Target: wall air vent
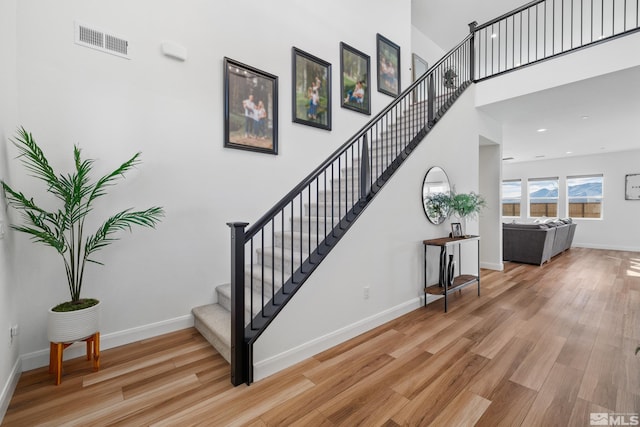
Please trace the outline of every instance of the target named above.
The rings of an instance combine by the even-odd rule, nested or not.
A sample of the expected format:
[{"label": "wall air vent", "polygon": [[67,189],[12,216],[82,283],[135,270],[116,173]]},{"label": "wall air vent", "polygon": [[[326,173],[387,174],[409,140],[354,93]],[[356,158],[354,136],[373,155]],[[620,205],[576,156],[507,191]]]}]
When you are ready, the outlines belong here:
[{"label": "wall air vent", "polygon": [[75,43],[79,45],[91,48],[125,58],[130,59],[130,50],[129,43],[126,39],[112,35],[98,29],[76,22],[75,23]]}]

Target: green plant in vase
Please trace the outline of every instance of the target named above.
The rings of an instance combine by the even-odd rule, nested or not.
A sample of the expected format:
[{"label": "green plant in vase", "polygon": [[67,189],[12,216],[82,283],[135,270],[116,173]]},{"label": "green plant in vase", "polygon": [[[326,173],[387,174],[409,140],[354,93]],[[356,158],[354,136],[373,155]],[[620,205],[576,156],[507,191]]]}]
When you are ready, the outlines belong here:
[{"label": "green plant in vase", "polygon": [[463,235],[466,235],[466,219],[475,219],[482,209],[486,207],[486,201],[482,196],[474,192],[466,193],[456,193],[453,190],[451,197],[451,208],[454,214],[460,218],[461,222]]},{"label": "green plant in vase", "polygon": [[107,189],[113,185],[130,170],[140,164],[140,153],[137,153],[114,170],[96,180],[91,179],[94,160],[81,158],[81,149],[77,146],[73,147],[74,170],[66,174],[57,174],[50,165],[45,155],[32,136],[24,128],[20,128],[14,144],[19,150],[19,159],[31,175],[42,182],[48,193],[58,200],[58,206],[50,210],[42,206],[53,206],[49,203],[43,205],[8,185],[5,181],[1,181],[9,205],[22,214],[23,225],[12,224],[10,228],[30,235],[32,241],[51,247],[61,256],[65,269],[70,300],[53,308],[50,312],[69,312],[86,309],[99,303],[96,299],[81,299],[81,293],[85,269],[87,262],[101,264],[94,256],[99,251],[117,240],[116,233],[126,230],[131,230],[133,226],[154,227],[164,215],[164,211],[160,206],[138,211],[127,209],[109,216],[91,235],[85,231],[85,221],[92,211],[96,200],[107,194]]}]

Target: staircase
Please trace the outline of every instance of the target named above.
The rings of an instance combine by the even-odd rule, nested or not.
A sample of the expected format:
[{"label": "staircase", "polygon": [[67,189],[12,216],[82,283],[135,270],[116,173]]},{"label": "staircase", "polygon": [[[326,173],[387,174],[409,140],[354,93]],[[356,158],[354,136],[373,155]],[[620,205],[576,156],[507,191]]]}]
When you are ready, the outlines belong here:
[{"label": "staircase", "polygon": [[[274,232],[272,245],[255,249],[254,263],[245,267],[245,283],[251,283],[252,287],[245,287],[245,326],[249,325],[250,320],[260,313],[268,301],[262,301],[263,285],[269,296],[276,294],[292,275],[335,227],[346,214],[351,206],[360,198],[357,180],[360,177],[362,158],[354,155],[348,164],[334,171],[333,178],[328,179],[328,188],[320,190],[312,202],[307,201],[302,204],[302,214],[298,211],[288,218],[288,229]],[[195,320],[195,327],[227,361],[231,363],[231,283],[216,286],[217,303],[197,307],[192,310]],[[397,141],[413,138],[424,127],[424,123],[412,123],[412,117],[424,110],[426,103],[414,105],[400,117],[397,123],[389,125],[371,144],[370,159],[374,169],[379,169],[384,165],[390,164],[399,154]],[[444,107],[448,97],[440,96],[437,102],[439,110]]]},{"label": "staircase", "polygon": [[589,28],[581,17],[585,12],[583,4],[566,13],[564,5],[554,0],[537,0],[482,25],[470,24],[470,35],[431,68],[293,189],[261,218],[248,229],[246,223],[231,223],[231,283],[216,287],[217,303],[194,308],[195,327],[231,364],[231,380],[234,385],[253,382],[252,345],[328,254],[385,184],[453,103],[471,83],[515,70],[578,49],[639,30],[640,12],[636,2],[634,16],[628,16],[626,5],[621,21],[614,12],[616,0],[603,0],[595,11],[591,2]]}]

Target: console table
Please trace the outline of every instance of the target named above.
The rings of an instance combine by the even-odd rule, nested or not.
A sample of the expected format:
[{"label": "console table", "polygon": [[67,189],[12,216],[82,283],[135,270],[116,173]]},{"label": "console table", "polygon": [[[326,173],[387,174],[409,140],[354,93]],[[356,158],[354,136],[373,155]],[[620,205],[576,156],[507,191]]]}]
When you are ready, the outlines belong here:
[{"label": "console table", "polygon": [[[448,304],[447,295],[477,282],[478,296],[480,296],[480,261],[479,257],[480,251],[480,236],[468,236],[466,237],[449,237],[426,240],[423,241],[424,251],[424,280],[425,308],[427,304],[427,294],[438,295],[444,295],[444,311],[447,312]],[[448,254],[450,247],[454,253],[456,245],[458,248],[458,260],[461,265],[461,244],[475,242],[477,243],[478,265],[476,275],[464,274],[455,275],[455,271],[454,254]],[[427,280],[428,262],[427,249],[429,246],[440,247],[439,276],[439,282],[437,285],[427,286]]]}]

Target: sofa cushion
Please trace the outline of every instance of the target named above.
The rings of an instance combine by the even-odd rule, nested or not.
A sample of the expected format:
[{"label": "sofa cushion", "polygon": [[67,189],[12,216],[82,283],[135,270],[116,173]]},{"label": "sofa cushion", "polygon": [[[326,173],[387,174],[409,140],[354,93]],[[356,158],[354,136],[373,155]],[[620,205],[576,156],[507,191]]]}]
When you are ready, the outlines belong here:
[{"label": "sofa cushion", "polygon": [[504,223],[502,228],[517,229],[545,229],[549,227],[545,224],[523,223]]}]

